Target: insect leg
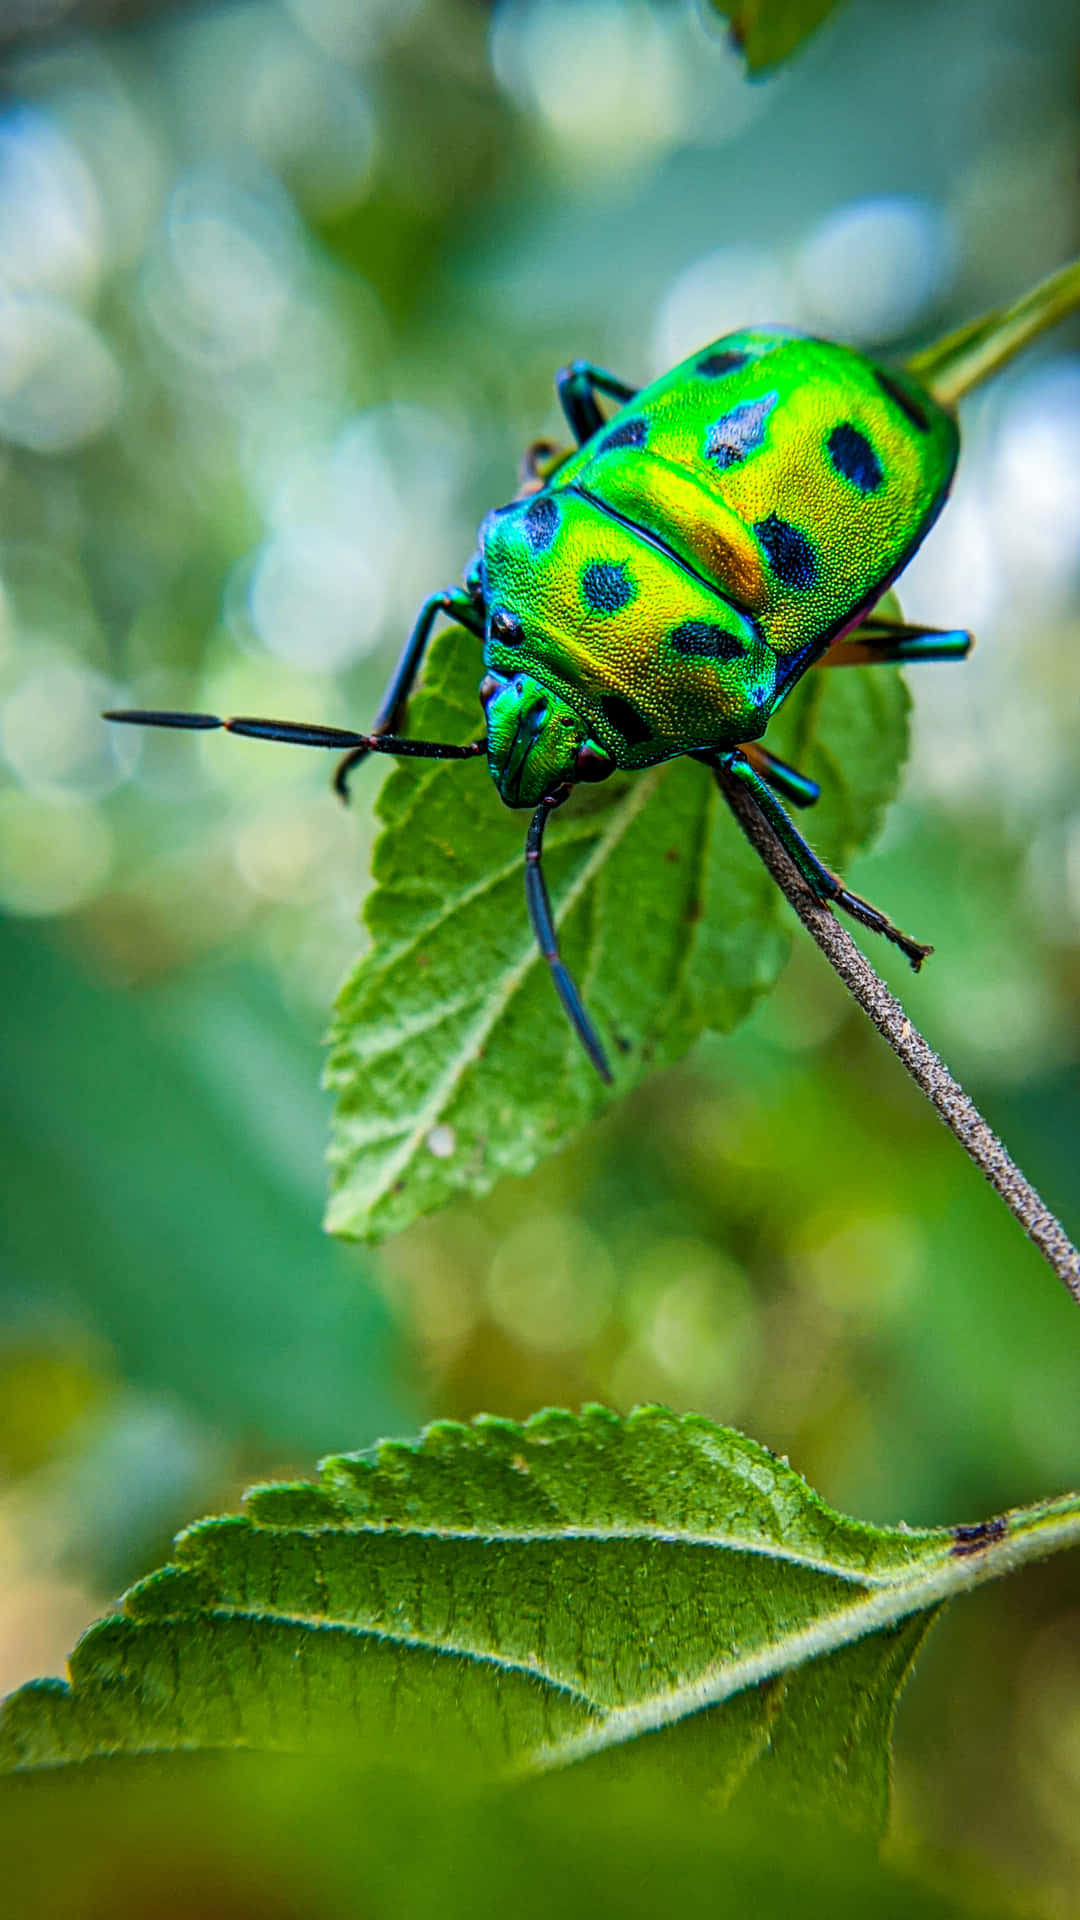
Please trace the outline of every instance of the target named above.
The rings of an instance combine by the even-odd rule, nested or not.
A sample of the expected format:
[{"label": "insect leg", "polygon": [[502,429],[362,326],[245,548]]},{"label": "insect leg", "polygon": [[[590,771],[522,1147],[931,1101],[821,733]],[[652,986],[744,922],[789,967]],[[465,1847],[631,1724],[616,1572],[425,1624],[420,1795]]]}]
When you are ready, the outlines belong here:
[{"label": "insect leg", "polygon": [[330,726],[252,717],[222,717],[200,713],[135,709],[107,711],[101,716],[108,721],[176,729],[203,731],[219,729],[250,738],[340,751],[344,748],[365,753],[373,751],[403,757],[420,757],[438,759],[474,758],[486,750],[486,741],[482,739],[464,745],[400,738],[387,733],[366,735]]},{"label": "insect leg", "polygon": [[962,660],[969,655],[974,645],[974,636],[963,630],[939,630],[896,622],[870,616],[847,638],[834,641],[817,663],[824,666],[861,665],[882,663],[905,664]]},{"label": "insect leg", "polygon": [[563,1007],[589,1058],[602,1080],[610,1085],[613,1079],[603,1048],[583,1006],[577,988],[560,958],[557,932],[541,863],[544,828],[549,814],[566,799],[570,789],[563,787],[541,801],[533,815],[526,839],[525,866],[525,888],[529,914],[538,944],[551,972],[552,980]]},{"label": "insect leg", "polygon": [[[480,637],[482,631],[477,608],[470,596],[461,589],[452,587],[431,596],[423,604],[391,675],[371,729],[372,736],[393,733],[403,721],[407,704],[437,617],[442,613],[466,626]],[[365,759],[372,748],[364,739],[342,758],[334,773],[333,787],[343,801],[348,802],[348,779],[353,768]]]},{"label": "insect leg", "polygon": [[760,810],[817,899],[835,909],[839,908],[868,928],[884,936],[903,951],[916,972],[932,949],[911,939],[868,902],[844,888],[842,883],[819,859],[799,833],[779,802],[742,752],[737,750],[714,757],[711,763],[723,792],[723,783],[718,776],[725,772],[737,779],[749,790]]},{"label": "insect leg", "polygon": [[585,360],[575,360],[557,373],[555,382],[559,400],[569,425],[580,445],[602,426],[604,421],[596,396],[600,393],[622,404],[633,399],[637,391],[608,372]]},{"label": "insect leg", "polygon": [[813,805],[820,798],[821,788],[817,782],[800,772],[758,743],[744,743],[741,750],[757,773],[776,791],[781,794],[793,805],[803,808]]},{"label": "insect leg", "polygon": [[[560,462],[560,450],[554,442],[541,439],[531,443],[525,450],[519,464],[519,486],[516,498],[523,498],[542,490],[556,467]],[[561,457],[565,459],[565,450]]]}]

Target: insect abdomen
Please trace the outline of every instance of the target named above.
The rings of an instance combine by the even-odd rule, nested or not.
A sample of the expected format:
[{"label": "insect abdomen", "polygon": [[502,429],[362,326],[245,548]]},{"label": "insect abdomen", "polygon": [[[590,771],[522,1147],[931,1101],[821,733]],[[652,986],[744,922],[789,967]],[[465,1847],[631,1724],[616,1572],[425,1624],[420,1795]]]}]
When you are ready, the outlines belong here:
[{"label": "insect abdomen", "polygon": [[554,490],[575,483],[668,545],[758,620],[776,653],[791,654],[837,633],[878,596],[918,546],[943,503],[955,465],[958,438],[952,421],[916,383],[842,347],[767,329],[728,335],[635,396],[559,471]]}]

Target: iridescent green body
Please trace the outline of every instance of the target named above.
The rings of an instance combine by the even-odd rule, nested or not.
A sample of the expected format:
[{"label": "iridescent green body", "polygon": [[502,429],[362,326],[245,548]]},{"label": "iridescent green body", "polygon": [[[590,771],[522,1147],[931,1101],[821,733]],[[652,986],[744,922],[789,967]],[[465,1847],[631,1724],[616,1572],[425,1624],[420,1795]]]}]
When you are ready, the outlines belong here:
[{"label": "iridescent green body", "polygon": [[[810,808],[821,794],[817,782],[758,744],[772,714],[807,668],[963,660],[971,648],[970,633],[906,624],[881,597],[921,543],[944,502],[956,463],[959,439],[948,405],[1080,300],[1080,263],[1071,263],[1008,309],[961,328],[918,360],[941,404],[910,370],[890,371],[848,348],[774,328],[748,328],[707,346],[643,391],[583,360],[556,375],[557,392],[577,449],[552,469],[527,455],[525,496],[487,516],[465,582],[428,595],[402,648],[369,733],[290,721],[142,709],[111,711],[107,719],[172,728],[214,729],[342,752],[333,783],[344,800],[351,771],[372,752],[459,761],[484,753],[501,799],[533,811],[525,842],[525,893],[533,930],[557,994],[592,1064],[606,1082],[614,1078],[602,1041],[560,956],[558,919],[541,870],[545,822],[578,785],[692,754],[708,769],[756,845],[756,819],[784,849],[813,897],[893,942],[917,969],[931,950],[903,932],[824,865],[780,803]],[[417,739],[401,731],[436,620],[449,616],[483,642],[485,736],[465,743]],[[604,417],[598,394],[618,409]]]},{"label": "iridescent green body", "polygon": [[835,639],[856,625],[910,558],[938,514],[952,478],[959,446],[954,422],[916,382],[844,347],[774,329],[750,329],[719,340],[634,396],[599,427],[534,496],[489,515],[481,530],[479,584],[484,608],[488,758],[501,795],[512,806],[534,806],[561,781],[573,780],[581,745],[592,741],[621,769],[642,768],[689,751],[732,748],[759,738],[786,691]]},{"label": "iridescent green body", "polygon": [[[944,502],[957,457],[953,420],[909,374],[888,372],[850,349],[772,329],[750,329],[718,341],[640,392],[584,361],[559,373],[556,387],[578,448],[517,501],[487,516],[465,585],[429,595],[402,650],[369,734],[282,721],[136,709],[107,717],[167,727],[225,728],[257,738],[345,750],[334,783],[345,798],[350,770],[373,751],[446,760],[486,754],[499,795],[510,806],[534,809],[525,844],[525,893],[535,935],[566,1013],[599,1075],[613,1078],[603,1044],[560,957],[558,927],[541,868],[544,822],[578,784],[696,753],[729,796],[734,784],[747,792],[814,894],[894,942],[917,967],[928,952],[829,872],[796,829],[775,795],[805,808],[818,797],[818,784],[754,743],[799,675],[825,654],[834,665],[963,658],[969,635],[908,626],[882,610],[864,621],[923,538]],[[399,733],[435,622],[449,615],[483,640],[486,672],[479,689],[487,736],[466,744],[417,740]],[[606,419],[596,395],[621,403]],[[859,640],[833,645],[859,624]]]}]

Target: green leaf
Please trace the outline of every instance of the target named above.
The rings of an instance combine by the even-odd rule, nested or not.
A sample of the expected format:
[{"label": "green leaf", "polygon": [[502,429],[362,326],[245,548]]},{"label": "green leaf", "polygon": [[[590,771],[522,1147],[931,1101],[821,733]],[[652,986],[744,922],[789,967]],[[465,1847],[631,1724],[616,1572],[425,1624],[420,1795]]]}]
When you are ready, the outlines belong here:
[{"label": "green leaf", "polygon": [[[500,805],[483,764],[411,761],[394,768],[378,801],[384,828],[375,852],[376,887],[365,910],[372,944],[340,995],[327,1076],[337,1095],[328,1227],[336,1233],[375,1240],[400,1229],[460,1190],[485,1193],[503,1173],[524,1173],[567,1140],[610,1100],[563,1015],[532,935],[523,898],[523,820]],[[705,768],[685,759],[577,792],[548,827],[544,861],[565,956],[609,1049],[619,1093],[682,1055],[705,1028],[729,1031],[775,981],[787,951],[780,895],[740,833]],[[871,838],[896,787],[907,744],[908,695],[895,669],[813,672],[799,684],[769,729],[769,745],[822,782],[825,791],[809,822],[813,844],[840,869]],[[409,717],[416,736],[461,741],[477,736],[476,642],[453,628],[437,640]]]},{"label": "green leaf", "polygon": [[758,74],[778,64],[790,56],[838,4],[838,0],[708,0],[714,10],[730,21],[731,39],[745,56],[748,72]]},{"label": "green leaf", "polygon": [[517,1776],[582,1767],[587,1774],[681,1778],[719,1803],[759,1813],[775,1804],[878,1832],[886,1810],[889,1730],[898,1691],[933,1612],[958,1591],[1080,1540],[1080,1495],[969,1529],[874,1528],[831,1511],[788,1465],[751,1440],[699,1418],[646,1407],[626,1419],[594,1407],[577,1416],[549,1410],[522,1426],[499,1419],[433,1426],[418,1440],[324,1462],[320,1483],[265,1486],[249,1496],[247,1516],[205,1521],[178,1538],[175,1563],[141,1582],[77,1646],[69,1685],[45,1681],[11,1696],[0,1720],[0,1767],[19,1772],[118,1755],[233,1748],[341,1751],[421,1748],[466,1772]]}]

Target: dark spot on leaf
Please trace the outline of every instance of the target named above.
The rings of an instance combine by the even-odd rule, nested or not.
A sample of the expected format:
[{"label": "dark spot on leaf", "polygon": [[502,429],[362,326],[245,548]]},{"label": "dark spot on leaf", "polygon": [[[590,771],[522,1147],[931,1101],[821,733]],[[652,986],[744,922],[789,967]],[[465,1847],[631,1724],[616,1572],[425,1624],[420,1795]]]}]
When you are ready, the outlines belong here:
[{"label": "dark spot on leaf", "polygon": [[705,455],[722,470],[741,462],[763,442],[766,422],[779,396],[774,392],[761,400],[742,403],[707,429]]},{"label": "dark spot on leaf", "polygon": [[626,563],[594,562],[585,567],[582,577],[582,590],[587,604],[593,611],[611,613],[619,611],[633,598],[634,588],[626,576]]},{"label": "dark spot on leaf", "polygon": [[609,722],[629,744],[643,743],[653,738],[651,727],[638,710],[630,701],[620,695],[608,695],[600,698],[598,704]]},{"label": "dark spot on leaf", "polygon": [[523,523],[527,542],[533,554],[546,551],[551,545],[559,525],[560,515],[558,504],[550,494],[540,493],[531,503],[526,511]]},{"label": "dark spot on leaf", "polygon": [[967,1557],[975,1554],[1004,1538],[1008,1531],[1008,1523],[1004,1517],[998,1516],[987,1521],[967,1526],[958,1526],[953,1529],[953,1545],[951,1552],[954,1557]]},{"label": "dark spot on leaf", "polygon": [[683,623],[671,632],[670,639],[673,650],[685,658],[708,658],[728,663],[743,656],[744,650],[743,642],[738,636],[715,624],[691,620]]},{"label": "dark spot on leaf", "polygon": [[701,919],[704,911],[702,902],[698,899],[692,899],[687,904],[684,911],[684,919],[692,925]]},{"label": "dark spot on leaf", "polygon": [[678,864],[681,858],[681,854],[679,849],[673,847],[666,850],[663,857],[666,863],[673,865]]},{"label": "dark spot on leaf", "polygon": [[880,369],[875,369],[875,377],[880,387],[894,402],[913,425],[921,432],[928,432],[930,423],[928,418],[920,403],[896,381]]},{"label": "dark spot on leaf", "polygon": [[809,588],[815,584],[817,577],[817,563],[813,548],[803,534],[773,513],[754,527],[775,576],[782,584],[796,588]]},{"label": "dark spot on leaf", "polygon": [[643,416],[634,416],[614,427],[604,436],[596,452],[602,453],[621,448],[641,449],[645,446],[648,435],[648,422]]},{"label": "dark spot on leaf", "polygon": [[750,357],[747,353],[736,350],[718,350],[702,357],[696,364],[696,372],[708,378],[716,378],[733,372],[746,365]]},{"label": "dark spot on leaf", "polygon": [[868,439],[850,423],[841,423],[828,435],[827,446],[831,463],[838,474],[849,481],[864,495],[875,491],[881,486],[884,476],[880,462]]}]

